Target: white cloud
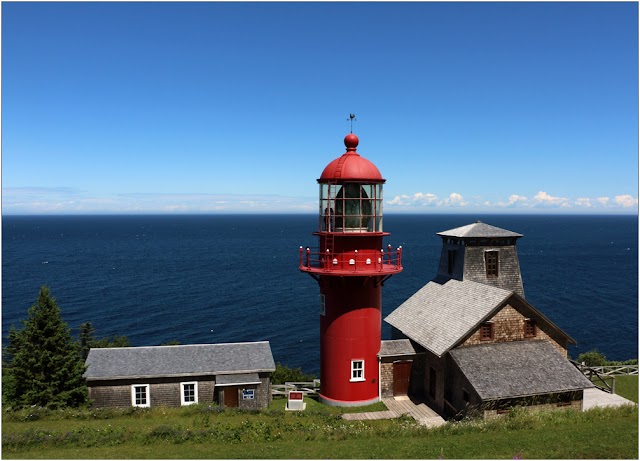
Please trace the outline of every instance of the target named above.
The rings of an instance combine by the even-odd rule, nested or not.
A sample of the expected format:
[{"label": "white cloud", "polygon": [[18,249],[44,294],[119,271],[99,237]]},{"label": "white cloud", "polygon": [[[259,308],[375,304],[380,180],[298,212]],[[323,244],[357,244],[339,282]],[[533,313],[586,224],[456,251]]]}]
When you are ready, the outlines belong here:
[{"label": "white cloud", "polygon": [[410,196],[405,194],[396,196],[392,199],[386,202],[388,205],[395,206],[429,206],[438,205],[438,198],[435,194],[418,192]]},{"label": "white cloud", "polygon": [[[88,214],[205,213],[318,213],[318,202],[316,197],[296,197],[272,195],[180,194],[149,193],[96,196],[82,190],[67,188],[3,188],[2,205],[4,214]],[[385,202],[388,210],[414,212],[427,209],[452,210],[458,209],[492,211],[503,211],[510,209],[569,212],[573,210],[594,212],[619,211],[633,212],[638,205],[638,199],[628,194],[618,195],[613,198],[605,197],[581,197],[573,199],[554,196],[542,190],[530,199],[520,194],[511,194],[506,199],[491,201],[477,195],[470,195],[466,200],[460,193],[452,192],[445,198],[439,198],[436,194],[428,192],[418,192],[410,194],[400,194]]]},{"label": "white cloud", "polygon": [[565,207],[569,206],[568,198],[560,197],[554,197],[543,191],[540,191],[534,196],[533,201],[536,205],[547,206],[558,206]]},{"label": "white cloud", "polygon": [[429,205],[437,201],[437,196],[433,194],[429,193],[423,194],[425,193],[420,192],[413,194],[413,201],[420,203],[424,205]]},{"label": "white cloud", "polygon": [[627,195],[623,195],[615,196],[615,203],[625,208],[629,208],[632,207],[637,206],[638,202],[638,200],[634,198],[630,195],[626,194]]},{"label": "white cloud", "polygon": [[521,203],[526,203],[527,201],[527,197],[514,194],[509,197],[507,205],[512,206]]},{"label": "white cloud", "polygon": [[109,196],[93,196],[84,191],[79,190],[52,188],[4,188],[2,196],[3,212],[9,214],[86,214],[175,213],[250,213],[254,212],[281,213],[318,212],[317,198],[291,197],[272,195],[261,196],[208,194],[166,194],[162,193],[124,194]]},{"label": "white cloud", "polygon": [[590,208],[594,206],[592,202],[592,199],[588,198],[577,198],[575,202],[576,206],[581,207]]},{"label": "white cloud", "polygon": [[443,206],[459,206],[463,207],[468,205],[468,201],[467,203],[460,194],[454,192],[450,194],[448,199],[445,199],[442,203]]},{"label": "white cloud", "polygon": [[385,203],[392,209],[408,211],[417,211],[420,207],[427,206],[443,208],[450,208],[465,207],[469,209],[477,208],[485,211],[510,209],[549,210],[563,210],[563,212],[586,210],[595,211],[613,210],[623,208],[631,208],[638,205],[638,199],[630,195],[618,195],[613,200],[608,197],[580,197],[573,199],[551,195],[544,191],[540,191],[531,198],[518,194],[511,194],[505,199],[495,201],[487,200],[477,195],[472,195],[470,200],[465,199],[461,194],[454,192],[444,199],[439,199],[436,194],[419,192],[410,195],[406,194],[398,195]]}]

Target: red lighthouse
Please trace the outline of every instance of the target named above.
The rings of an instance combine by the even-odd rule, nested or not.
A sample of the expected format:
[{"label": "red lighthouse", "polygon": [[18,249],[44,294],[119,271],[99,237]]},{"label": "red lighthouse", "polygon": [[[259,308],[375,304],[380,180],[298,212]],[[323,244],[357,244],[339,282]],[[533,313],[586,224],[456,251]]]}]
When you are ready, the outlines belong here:
[{"label": "red lighthouse", "polygon": [[382,286],[385,280],[402,270],[402,249],[383,248],[383,237],[390,234],[383,232],[382,189],[385,181],[374,164],[357,153],[358,137],[351,133],[344,138],[346,153],[328,164],[317,181],[320,186],[318,231],[313,233],[319,237],[319,249],[300,248],[300,270],[313,276],[320,285],[320,372],[321,386],[320,399],[326,404],[340,406],[366,405],[379,400],[379,369],[377,356],[381,341],[381,316]]}]

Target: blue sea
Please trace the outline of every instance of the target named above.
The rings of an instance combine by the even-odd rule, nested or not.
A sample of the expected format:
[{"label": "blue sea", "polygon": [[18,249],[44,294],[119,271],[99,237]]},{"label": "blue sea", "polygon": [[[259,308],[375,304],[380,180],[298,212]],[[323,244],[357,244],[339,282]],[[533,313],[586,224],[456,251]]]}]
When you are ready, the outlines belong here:
[{"label": "blue sea", "polygon": [[[4,346],[11,324],[19,327],[43,284],[49,286],[74,334],[81,323],[91,320],[99,336],[126,335],[134,346],[155,345],[175,339],[183,344],[270,340],[275,360],[316,374],[319,369],[319,291],[316,281],[298,270],[299,246],[316,246],[317,217],[313,215],[234,215],[146,216],[4,216],[2,223],[2,329]],[[383,318],[436,275],[442,240],[434,234],[479,220],[523,234],[517,245],[526,299],[573,337],[579,343],[569,351],[571,356],[596,348],[613,361],[638,357],[638,220],[636,216],[418,215],[385,215],[385,230],[393,233],[384,241],[394,246],[402,245],[404,271],[386,282],[383,291]],[[383,323],[383,338],[390,338],[390,327]]]}]

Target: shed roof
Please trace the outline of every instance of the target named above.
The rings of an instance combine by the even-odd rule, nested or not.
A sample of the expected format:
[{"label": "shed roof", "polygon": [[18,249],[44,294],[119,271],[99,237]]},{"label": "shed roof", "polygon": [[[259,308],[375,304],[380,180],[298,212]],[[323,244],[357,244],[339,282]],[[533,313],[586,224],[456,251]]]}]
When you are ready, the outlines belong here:
[{"label": "shed roof", "polygon": [[260,379],[258,373],[240,373],[238,374],[219,375],[216,379],[216,386],[239,385],[256,384],[260,384]]},{"label": "shed roof", "polygon": [[520,234],[477,221],[477,222],[449,230],[440,232],[436,235],[463,238],[486,238],[513,237],[518,238],[524,236]]},{"label": "shed roof", "polygon": [[385,340],[381,341],[381,346],[379,351],[378,356],[383,357],[397,356],[408,355],[414,355],[419,352],[416,349],[413,343],[408,339],[400,339],[396,340]]},{"label": "shed roof", "polygon": [[483,401],[579,390],[595,386],[548,342],[543,340],[518,341],[478,345],[457,348],[450,351],[450,355]]},{"label": "shed roof", "polygon": [[475,327],[497,307],[503,303],[513,292],[487,285],[471,281],[459,281],[451,279],[442,285],[434,282],[430,282],[413,295],[384,319],[388,323],[419,344],[439,356],[455,345],[459,340]]},{"label": "shed roof", "polygon": [[256,342],[144,347],[105,348],[91,349],[86,361],[87,369],[83,376],[88,380],[108,380],[133,378],[169,377],[243,373],[271,372],[276,370],[269,341]]}]

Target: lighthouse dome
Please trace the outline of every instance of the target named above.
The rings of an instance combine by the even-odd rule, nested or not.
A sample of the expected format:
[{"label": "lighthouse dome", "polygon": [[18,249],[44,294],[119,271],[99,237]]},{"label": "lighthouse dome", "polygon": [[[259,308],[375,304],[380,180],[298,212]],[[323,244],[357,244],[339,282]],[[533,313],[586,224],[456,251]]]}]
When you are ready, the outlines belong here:
[{"label": "lighthouse dome", "polygon": [[356,151],[359,140],[355,134],[351,133],[345,137],[344,141],[347,151],[340,157],[329,163],[322,172],[319,182],[324,182],[332,180],[345,181],[372,182],[383,182],[385,181],[377,167],[370,161],[359,155]]}]

